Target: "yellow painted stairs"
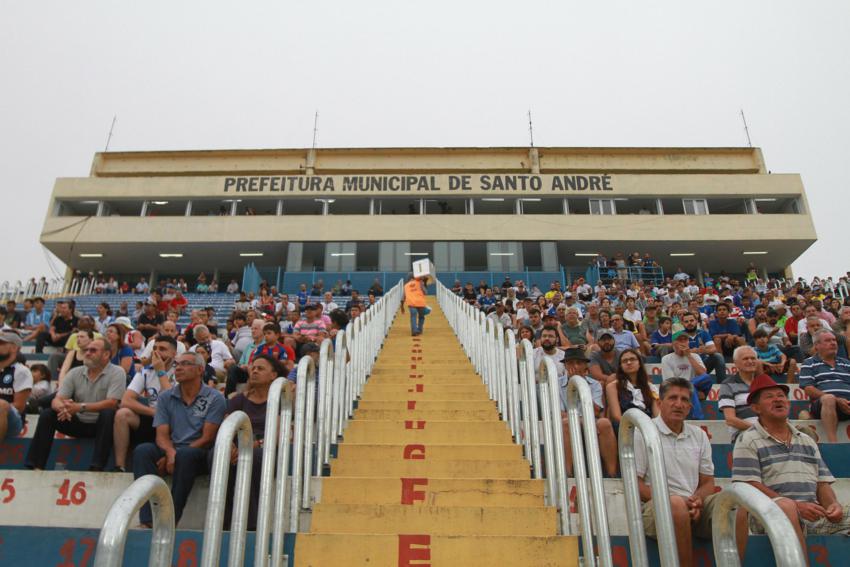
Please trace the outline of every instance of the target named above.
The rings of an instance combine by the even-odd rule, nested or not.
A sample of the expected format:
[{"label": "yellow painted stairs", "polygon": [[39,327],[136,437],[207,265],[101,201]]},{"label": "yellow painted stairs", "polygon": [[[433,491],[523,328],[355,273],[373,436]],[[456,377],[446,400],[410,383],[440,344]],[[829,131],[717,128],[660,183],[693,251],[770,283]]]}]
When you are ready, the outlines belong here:
[{"label": "yellow painted stairs", "polygon": [[314,505],[309,532],[296,535],[295,564],[302,567],[360,566],[387,567],[500,566],[573,566],[578,564],[578,544],[576,536],[559,536],[556,508],[544,506],[544,480],[532,480],[520,446],[513,443],[508,425],[499,419],[497,409],[462,349],[433,297],[429,297],[432,312],[427,318],[423,335],[412,338],[407,314],[397,317],[368,381],[331,466],[331,476],[323,479],[320,502]]}]

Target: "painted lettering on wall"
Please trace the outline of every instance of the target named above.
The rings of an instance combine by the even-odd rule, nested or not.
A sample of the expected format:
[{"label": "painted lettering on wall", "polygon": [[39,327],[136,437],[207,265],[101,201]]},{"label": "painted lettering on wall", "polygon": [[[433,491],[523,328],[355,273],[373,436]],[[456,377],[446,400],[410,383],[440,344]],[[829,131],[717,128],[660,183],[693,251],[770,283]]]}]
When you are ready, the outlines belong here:
[{"label": "painted lettering on wall", "polygon": [[338,176],[305,175],[301,176],[241,176],[224,178],[223,192],[228,193],[428,193],[434,192],[451,193],[468,191],[500,193],[545,193],[614,191],[613,176],[604,174],[592,175],[472,174],[450,175],[360,175]]}]

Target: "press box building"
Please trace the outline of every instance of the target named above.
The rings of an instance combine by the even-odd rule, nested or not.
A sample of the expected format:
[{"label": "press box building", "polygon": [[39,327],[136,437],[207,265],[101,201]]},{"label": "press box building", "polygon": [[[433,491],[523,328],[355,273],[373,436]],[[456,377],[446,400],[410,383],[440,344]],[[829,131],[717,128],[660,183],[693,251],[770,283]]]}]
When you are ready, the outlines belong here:
[{"label": "press box building", "polygon": [[790,275],[789,265],[815,241],[816,235],[800,174],[770,174],[759,148],[379,148],[113,152],[95,154],[89,177],[56,179],[40,241],[72,269],[103,272],[130,281],[139,277],[194,276],[203,271],[225,281],[235,278],[254,288],[261,278],[290,291],[300,281],[348,279],[363,287],[376,278],[392,279],[409,271],[412,259],[431,257],[442,280],[499,280],[507,273],[545,286],[554,276],[569,280],[579,275],[592,275],[587,263],[595,253],[649,252],[668,273],[679,267],[696,275],[708,272],[742,273],[752,260],[763,273]]}]

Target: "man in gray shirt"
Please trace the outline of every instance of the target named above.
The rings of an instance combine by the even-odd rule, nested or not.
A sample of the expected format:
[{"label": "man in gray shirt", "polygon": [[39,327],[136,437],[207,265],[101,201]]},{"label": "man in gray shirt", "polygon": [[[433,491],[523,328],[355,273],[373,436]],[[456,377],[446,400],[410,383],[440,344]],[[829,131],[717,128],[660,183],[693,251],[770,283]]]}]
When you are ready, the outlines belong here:
[{"label": "man in gray shirt", "polygon": [[25,462],[26,467],[30,469],[43,470],[47,463],[56,430],[76,438],[94,438],[96,443],[89,471],[104,471],[113,445],[113,426],[116,410],[126,388],[126,374],[121,367],[109,363],[112,356],[109,344],[103,339],[94,339],[83,351],[83,366],[72,369],[64,378],[50,407],[42,411]]}]

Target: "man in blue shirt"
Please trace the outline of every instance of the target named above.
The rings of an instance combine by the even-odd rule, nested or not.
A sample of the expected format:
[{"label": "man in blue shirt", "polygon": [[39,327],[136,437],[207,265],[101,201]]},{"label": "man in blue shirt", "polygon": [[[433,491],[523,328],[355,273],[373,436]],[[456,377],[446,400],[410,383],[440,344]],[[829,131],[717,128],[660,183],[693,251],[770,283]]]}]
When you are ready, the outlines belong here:
[{"label": "man in blue shirt", "polygon": [[698,353],[708,373],[714,372],[717,383],[722,383],[726,378],[726,368],[724,356],[719,353],[710,335],[704,330],[699,328],[697,319],[695,314],[691,313],[687,313],[682,318],[682,323],[689,340],[689,346],[690,352]]},{"label": "man in blue shirt", "polygon": [[799,383],[811,400],[811,416],[822,421],[828,442],[837,442],[837,422],[850,419],[850,360],[837,356],[838,346],[835,335],[826,329],[815,333],[814,340],[815,355],[805,360],[802,364],[800,370]]},{"label": "man in blue shirt", "polygon": [[50,323],[51,313],[44,309],[45,304],[44,299],[40,297],[33,298],[33,309],[28,312],[24,321],[24,330],[28,333],[23,340],[30,341],[35,340],[38,334],[47,331]]},{"label": "man in blue shirt", "polygon": [[[208,450],[213,446],[217,432],[224,417],[226,405],[224,398],[218,391],[202,383],[205,361],[199,354],[188,352],[177,357],[175,369],[176,386],[161,393],[158,399],[153,425],[156,430],[156,442],[140,444],[135,450],[133,457],[133,472],[136,479],[149,474],[172,475],[172,494],[175,511],[175,523],[179,522],[196,477],[209,472],[207,456]],[[140,524],[150,527],[152,523],[152,516],[149,504],[145,504],[140,511]]]},{"label": "man in blue shirt", "polygon": [[729,308],[726,304],[722,303],[717,306],[714,320],[710,321],[709,326],[709,332],[714,342],[718,352],[731,356],[735,348],[745,345],[745,341],[737,322],[733,319],[729,317],[730,313]]},{"label": "man in blue shirt", "polygon": [[613,330],[612,336],[613,336],[615,343],[615,349],[619,352],[628,349],[640,349],[640,346],[633,332],[625,329],[623,317],[619,314],[616,314],[611,317],[611,323]]}]

